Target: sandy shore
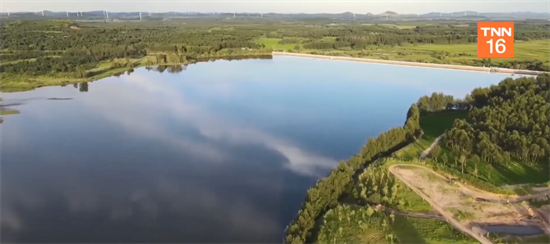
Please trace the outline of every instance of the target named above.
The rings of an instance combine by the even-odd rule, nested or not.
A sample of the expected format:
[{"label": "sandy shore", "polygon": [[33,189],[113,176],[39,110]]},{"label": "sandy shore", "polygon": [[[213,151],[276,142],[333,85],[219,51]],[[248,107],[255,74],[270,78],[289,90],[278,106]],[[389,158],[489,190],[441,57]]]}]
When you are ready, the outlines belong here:
[{"label": "sandy shore", "polygon": [[347,61],[362,62],[382,64],[410,66],[419,67],[432,68],[449,69],[469,71],[485,72],[500,73],[510,74],[533,75],[537,75],[542,74],[547,72],[524,70],[520,70],[503,68],[485,67],[468,66],[458,65],[436,64],[432,63],[424,63],[403,61],[387,60],[377,59],[357,58],[338,56],[334,56],[318,55],[298,53],[284,52],[273,52],[272,55],[275,56],[289,56],[322,59],[342,61]]}]

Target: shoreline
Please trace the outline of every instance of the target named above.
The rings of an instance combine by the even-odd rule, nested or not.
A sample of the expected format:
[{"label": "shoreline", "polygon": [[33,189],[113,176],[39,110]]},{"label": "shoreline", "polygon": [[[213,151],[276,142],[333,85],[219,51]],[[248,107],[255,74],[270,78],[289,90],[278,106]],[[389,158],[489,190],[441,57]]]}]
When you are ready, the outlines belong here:
[{"label": "shoreline", "polygon": [[85,82],[91,82],[124,73],[129,70],[138,68],[165,65],[187,65],[222,60],[270,59],[280,56],[328,60],[369,63],[385,65],[395,65],[436,69],[467,71],[491,73],[500,73],[514,75],[514,74],[521,75],[536,76],[541,74],[550,73],[550,72],[527,70],[520,70],[503,68],[470,66],[412,62],[406,61],[389,60],[362,58],[357,58],[341,56],[316,55],[312,54],[273,51],[271,54],[266,53],[254,54],[247,54],[207,57],[203,57],[190,61],[178,63],[145,64],[141,62],[148,57],[143,57],[138,61],[133,63],[136,65],[108,70],[90,77],[83,78],[38,76],[24,77],[27,79],[42,83],[44,82],[48,84],[41,84],[37,85],[32,82],[23,82],[16,85],[0,86],[0,92],[10,93],[13,92],[21,92],[33,90],[37,88],[52,86],[66,85]]},{"label": "shoreline", "polygon": [[[103,79],[123,74],[130,70],[140,68],[161,66],[184,65],[188,65],[211,62],[213,61],[226,60],[230,61],[235,60],[262,59],[273,59],[272,55],[268,53],[262,53],[258,54],[239,54],[233,55],[204,57],[188,60],[184,62],[174,63],[176,62],[147,64],[143,62],[149,57],[149,55],[142,57],[137,60],[132,61],[133,65],[111,69],[109,69],[95,75],[83,78],[65,77],[49,77],[45,75],[41,75],[24,77],[24,80],[32,80],[35,82],[22,82],[16,86],[0,86],[0,93],[9,93],[30,91],[38,88],[54,86],[63,86],[73,84],[88,82],[92,82]],[[47,82],[47,84],[43,84],[37,85],[32,83],[41,81],[42,83]],[[8,79],[14,77],[4,77],[3,80]],[[101,65],[101,62],[96,64],[97,65]],[[16,77],[19,79],[22,77]]]},{"label": "shoreline", "polygon": [[548,72],[541,71],[525,70],[520,70],[504,68],[492,67],[483,67],[460,65],[439,64],[431,63],[423,63],[406,61],[388,60],[377,59],[361,58],[338,56],[318,55],[301,53],[283,52],[272,52],[272,56],[285,56],[307,58],[321,59],[326,60],[345,61],[358,62],[379,64],[394,65],[407,66],[411,67],[434,68],[444,69],[451,70],[472,71],[476,72],[497,73],[511,74],[526,75],[538,75],[543,74]]}]

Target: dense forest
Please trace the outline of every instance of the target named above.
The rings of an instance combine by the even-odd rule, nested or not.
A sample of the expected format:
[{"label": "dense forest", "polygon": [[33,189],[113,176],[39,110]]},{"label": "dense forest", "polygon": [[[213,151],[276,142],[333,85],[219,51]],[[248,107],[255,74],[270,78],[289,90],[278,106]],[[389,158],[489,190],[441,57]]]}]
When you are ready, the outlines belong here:
[{"label": "dense forest", "polygon": [[[358,49],[366,47],[368,45],[393,45],[416,44],[446,44],[477,43],[477,24],[473,23],[468,25],[419,25],[412,28],[388,28],[388,24],[375,24],[355,26],[337,26],[330,28],[306,28],[295,26],[288,26],[282,30],[267,33],[265,37],[272,38],[295,37],[304,38],[310,40],[318,40],[324,37],[332,37],[336,38],[336,44],[331,47],[327,45],[319,45],[318,49],[329,48],[354,47]],[[515,38],[519,41],[550,39],[550,33],[543,29],[549,25],[544,25],[525,23],[518,23],[516,26]],[[307,45],[313,46],[323,42],[313,42]]]},{"label": "dense forest", "polygon": [[459,110],[467,111],[467,116],[454,120],[453,126],[447,129],[442,138],[441,145],[435,147],[430,156],[434,166],[446,172],[457,175],[463,179],[467,179],[468,183],[489,191],[506,193],[497,186],[508,184],[537,183],[543,183],[549,181],[547,160],[550,156],[550,147],[549,143],[550,133],[549,119],[550,101],[549,89],[550,81],[548,73],[537,77],[521,77],[516,79],[508,78],[496,85],[484,88],[476,88],[462,99],[458,99],[439,93],[434,93],[430,96],[423,96],[416,102],[422,114],[448,113]]},{"label": "dense forest", "polygon": [[0,48],[4,51],[1,56],[3,61],[22,60],[18,62],[12,62],[0,65],[0,72],[33,75],[41,75],[58,72],[74,72],[77,78],[87,77],[86,72],[79,72],[79,68],[88,70],[100,62],[116,59],[135,59],[142,58],[148,55],[153,55],[155,63],[186,63],[188,59],[195,59],[214,55],[222,50],[258,49],[263,47],[251,41],[254,35],[246,31],[222,32],[192,31],[173,28],[151,28],[135,26],[123,26],[111,28],[86,27],[80,27],[75,23],[64,21],[49,21],[43,24],[30,22],[19,21],[3,25],[0,35]]},{"label": "dense forest", "polygon": [[542,75],[535,78],[528,78],[524,77],[516,79],[507,78],[498,84],[487,88],[477,88],[467,98],[473,106],[469,112],[466,120],[460,119],[456,120],[454,126],[445,134],[444,144],[463,160],[473,158],[475,162],[481,160],[495,164],[505,164],[516,160],[524,162],[547,164],[547,160],[550,155],[550,145],[548,141],[550,137],[549,115],[550,107],[550,93],[549,84],[550,80],[548,75]]},{"label": "dense forest", "polygon": [[[74,22],[67,20],[27,21],[8,21],[0,23],[0,77],[5,81],[0,88],[14,86],[37,87],[45,85],[71,83],[87,81],[106,76],[112,72],[135,67],[159,64],[184,64],[212,58],[222,58],[271,55],[272,49],[325,54],[334,51],[339,55],[365,56],[378,58],[442,63],[457,62],[463,64],[483,66],[494,65],[511,68],[539,70],[549,70],[549,60],[543,58],[519,59],[503,61],[479,60],[470,52],[447,51],[438,46],[458,45],[476,42],[476,30],[475,23],[464,24],[458,23],[405,23],[399,27],[393,24],[357,24],[351,23],[335,25],[319,22],[289,23],[282,21],[263,22],[259,23],[242,21],[229,22],[210,20],[187,19],[184,23],[180,21],[156,21],[111,23],[95,22]],[[525,42],[550,39],[547,23],[529,22],[517,22],[515,28],[515,35],[518,42]],[[433,47],[434,51],[399,49],[394,53],[391,48],[412,47],[411,45]],[[53,78],[64,78],[62,82],[55,83]],[[383,54],[389,52],[394,54]]]}]

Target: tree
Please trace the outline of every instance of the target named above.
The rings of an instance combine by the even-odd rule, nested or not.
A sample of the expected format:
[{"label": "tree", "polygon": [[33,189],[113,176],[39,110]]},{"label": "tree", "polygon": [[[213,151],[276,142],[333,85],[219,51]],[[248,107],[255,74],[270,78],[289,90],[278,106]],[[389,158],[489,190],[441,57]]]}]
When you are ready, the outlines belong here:
[{"label": "tree", "polygon": [[430,156],[433,158],[438,158],[441,152],[441,147],[439,145],[435,145],[432,149],[430,153]]},{"label": "tree", "polygon": [[405,124],[405,129],[407,132],[409,137],[412,139],[416,138],[420,131],[420,113],[418,108],[416,104],[412,104],[407,113],[407,116]]},{"label": "tree", "polygon": [[465,163],[467,162],[467,158],[466,154],[460,154],[459,159],[459,161],[461,165],[461,172],[464,173],[464,171]]},{"label": "tree", "polygon": [[444,165],[446,165],[448,163],[448,159],[447,154],[442,154],[441,157],[441,159]]},{"label": "tree", "polygon": [[81,66],[79,66],[76,68],[76,72],[75,76],[78,78],[86,78],[88,75],[88,73],[85,67]]}]

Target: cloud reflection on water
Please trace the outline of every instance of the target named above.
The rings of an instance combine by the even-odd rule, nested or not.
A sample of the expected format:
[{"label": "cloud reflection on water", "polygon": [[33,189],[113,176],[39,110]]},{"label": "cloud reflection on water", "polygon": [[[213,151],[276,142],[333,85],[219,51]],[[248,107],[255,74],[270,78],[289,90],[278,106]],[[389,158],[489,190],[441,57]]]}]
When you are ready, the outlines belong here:
[{"label": "cloud reflection on water", "polygon": [[[94,172],[80,172],[76,167],[70,170],[58,168],[63,174],[63,185],[45,184],[37,188],[26,187],[25,183],[3,187],[9,192],[3,194],[10,197],[2,201],[2,243],[25,241],[16,238],[26,232],[28,237],[38,238],[34,235],[45,237],[44,242],[52,241],[48,238],[62,238],[53,241],[80,242],[116,241],[149,242],[173,242],[173,237],[155,237],[155,228],[169,227],[175,228],[185,236],[182,240],[198,242],[207,240],[221,242],[225,239],[247,242],[254,241],[267,241],[279,234],[280,224],[273,212],[266,211],[253,204],[251,199],[238,195],[228,196],[192,181],[175,181],[173,177],[140,179],[144,188],[121,187],[110,177],[104,177],[105,181],[112,185],[110,192],[91,184],[92,180],[86,175]],[[131,223],[148,229],[146,239],[141,239],[145,233],[131,233],[136,237],[128,237],[124,227],[125,223]],[[65,229],[60,236],[59,231],[48,234],[42,232],[54,226],[81,225],[86,222],[86,227],[82,229]],[[105,228],[118,229],[120,235],[108,236],[113,239],[102,239],[111,232]],[[210,230],[217,229],[217,236],[208,236],[211,232],[204,229],[207,225]],[[107,214],[111,222],[104,222],[97,218]],[[65,207],[70,215],[58,211]],[[44,180],[44,178],[34,174],[35,180]],[[58,224],[56,217],[65,219]],[[171,223],[171,219],[182,224]],[[13,178],[3,181],[15,181]],[[95,236],[90,236],[91,232],[95,232]],[[65,199],[58,202],[54,199]],[[55,196],[48,195],[55,192]]]},{"label": "cloud reflection on water", "polygon": [[[380,133],[370,127],[377,123],[384,124],[402,120],[402,112],[392,119],[392,114],[386,111],[375,117],[381,99],[392,98],[399,109],[404,109],[420,95],[424,94],[427,84],[443,89],[448,86],[433,75],[418,76],[423,83],[405,81],[385,76],[380,67],[341,65],[336,72],[299,59],[291,60],[281,58],[282,62],[232,62],[230,67],[224,62],[193,66],[192,82],[203,82],[182,89],[180,81],[186,78],[186,72],[177,76],[177,81],[169,80],[176,75],[148,73],[138,70],[134,73],[91,83],[89,92],[83,94],[72,88],[43,88],[23,94],[30,97],[75,97],[71,102],[33,101],[21,105],[22,114],[9,120],[3,126],[4,152],[2,159],[2,243],[17,240],[73,242],[87,236],[86,242],[206,242],[272,242],[280,239],[284,227],[294,215],[311,181],[333,167],[335,160],[306,149],[296,141],[329,140],[328,146],[308,145],[312,148],[351,147],[361,145],[348,137],[332,140],[340,134]],[[267,124],[270,128],[285,127],[286,119],[262,124],[237,119],[220,110],[207,109],[201,102],[210,96],[227,98],[247,100],[249,95],[266,96],[272,90],[301,102],[305,94],[345,105],[355,105],[351,113],[337,106],[326,113],[322,110],[306,111],[312,107],[282,104],[282,108],[272,106],[281,103],[281,97],[270,96],[271,104],[261,103],[245,112],[262,111],[263,120],[292,114],[292,120],[303,124],[279,134],[299,132],[300,126],[322,121],[321,129],[309,131],[316,136],[293,135],[292,140],[257,127]],[[359,119],[361,126],[353,127],[345,123]],[[459,84],[455,87],[469,87],[480,80],[471,78],[470,85]],[[331,128],[338,128],[338,132],[319,135]],[[4,94],[9,98],[21,98],[19,94]],[[269,86],[249,86],[251,81]],[[454,79],[470,80],[468,74]],[[399,84],[405,84],[407,93],[402,92]],[[330,119],[340,122],[330,127]],[[223,79],[211,69],[224,74]],[[324,103],[310,103],[321,108]],[[309,116],[322,113],[328,117]],[[332,68],[340,65],[326,62]],[[288,113],[289,108],[300,112]]]},{"label": "cloud reflection on water", "polygon": [[[309,152],[289,141],[251,127],[242,125],[230,118],[219,118],[213,113],[187,99],[177,90],[163,82],[155,82],[146,76],[134,73],[130,76],[121,76],[121,86],[116,85],[95,88],[103,95],[104,99],[96,99],[83,97],[82,101],[99,114],[114,122],[121,124],[124,129],[161,140],[168,141],[180,148],[218,162],[231,155],[207,143],[201,142],[176,135],[160,125],[157,119],[160,112],[167,112],[184,126],[191,126],[197,129],[201,135],[211,140],[231,143],[260,145],[278,152],[287,158],[284,166],[296,173],[308,176],[317,177],[321,176],[336,164],[336,160]],[[156,93],[162,100],[154,99],[146,94]],[[223,90],[224,94],[228,90]]]},{"label": "cloud reflection on water", "polygon": [[[36,148],[32,155],[36,160],[17,165],[16,161],[8,162],[7,170],[18,173],[13,175],[3,175],[2,224],[2,242],[17,242],[21,236],[37,238],[44,228],[44,222],[64,218],[67,225],[72,226],[76,218],[87,223],[87,227],[98,233],[96,238],[105,238],[104,234],[110,231],[102,228],[115,228],[116,223],[150,223],[150,228],[164,225],[155,221],[167,221],[165,216],[168,212],[176,222],[185,220],[179,232],[190,237],[185,241],[202,241],[206,239],[204,227],[219,229],[219,236],[210,236],[210,241],[269,241],[281,235],[281,205],[285,197],[285,183],[280,174],[261,174],[261,184],[254,184],[255,176],[241,179],[246,182],[240,192],[229,191],[226,195],[213,185],[201,183],[195,178],[218,177],[225,172],[205,173],[194,167],[192,177],[173,175],[180,170],[172,172],[156,172],[149,169],[138,169],[144,165],[136,165],[136,172],[106,168],[101,164],[88,164],[90,155],[52,150],[45,148]],[[220,118],[191,102],[171,87],[134,73],[130,76],[121,76],[118,82],[104,86],[94,86],[92,92],[101,96],[78,96],[71,103],[86,104],[85,114],[96,115],[126,131],[143,137],[160,141],[182,151],[182,155],[191,157],[182,159],[198,165],[206,163],[222,163],[237,160],[224,144],[237,145],[252,145],[276,152],[287,159],[279,162],[292,171],[302,175],[315,177],[331,167],[336,161],[306,151],[289,141],[250,127],[245,127],[227,118]],[[199,139],[176,133],[163,126],[161,116],[170,116],[183,127],[191,127],[204,138]],[[30,118],[41,118],[41,124],[60,126],[55,118],[60,112],[48,113],[37,110],[29,113]],[[60,237],[58,232],[48,235],[55,241],[73,241],[87,235],[86,230],[79,229]],[[9,127],[11,135],[23,138],[32,138],[22,126]],[[125,179],[116,173],[131,175],[136,183],[116,183]],[[113,223],[105,223],[89,217],[105,215]],[[116,155],[96,155],[96,161]],[[162,236],[146,242],[163,242]],[[127,239],[119,237],[121,241],[133,241],[132,236]],[[128,165],[136,162],[121,160]],[[257,204],[270,198],[269,203]],[[61,229],[67,227],[59,223]],[[268,162],[255,162],[260,165]],[[50,227],[59,225],[50,223]],[[169,223],[173,227],[179,224]]]}]

